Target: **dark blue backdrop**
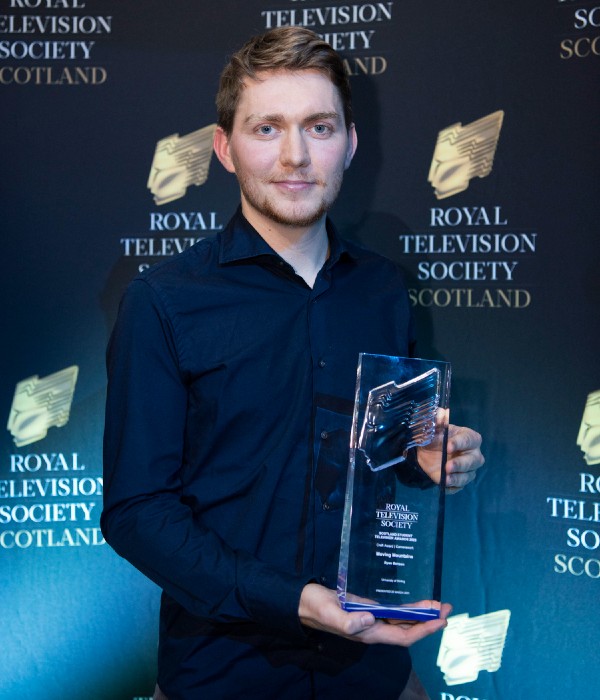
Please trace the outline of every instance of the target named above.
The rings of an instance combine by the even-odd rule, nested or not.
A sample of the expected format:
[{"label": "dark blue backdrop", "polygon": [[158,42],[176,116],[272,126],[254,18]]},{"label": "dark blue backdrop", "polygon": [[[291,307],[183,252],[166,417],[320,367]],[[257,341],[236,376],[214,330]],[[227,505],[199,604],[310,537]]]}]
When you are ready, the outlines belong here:
[{"label": "dark blue backdrop", "polygon": [[[600,551],[599,464],[586,464],[577,439],[588,394],[600,390],[599,340],[600,258],[597,229],[599,9],[594,2],[562,1],[521,3],[431,0],[426,7],[414,0],[377,3],[325,1],[132,3],[107,1],[23,3],[3,1],[0,19],[1,178],[3,338],[1,401],[7,422],[17,382],[37,374],[41,379],[74,364],[80,368],[69,421],[37,442],[17,448],[8,429],[0,440],[0,550],[2,675],[0,698],[122,700],[151,695],[154,679],[158,590],[102,544],[87,544],[63,531],[97,527],[102,494],[45,496],[38,489],[61,478],[100,479],[104,388],[104,349],[122,289],[140,267],[158,258],[127,255],[123,238],[202,237],[212,230],[151,231],[152,213],[198,212],[216,228],[225,223],[239,199],[235,183],[213,158],[207,182],[159,208],[145,185],[157,141],[176,132],[183,136],[215,121],[213,97],[225,55],[268,24],[304,16],[319,33],[337,33],[352,76],[360,147],[333,215],[346,234],[402,262],[413,290],[422,356],[450,360],[453,366],[452,421],[471,425],[484,433],[487,467],[474,485],[448,500],[443,597],[472,617],[510,609],[511,617],[500,667],[464,684],[447,685],[436,661],[441,642],[439,635],[414,648],[415,663],[432,698],[455,700],[600,696],[596,664]],[[454,196],[439,201],[427,179],[438,132],[454,123],[468,124],[500,109],[505,114],[491,173]],[[481,242],[486,234],[504,242],[504,250],[439,253],[443,235]],[[483,279],[451,279],[449,270],[464,271],[466,263],[507,263],[513,274]],[[90,521],[68,522],[31,505],[81,502],[92,508]],[[51,16],[101,18],[82,21],[78,32],[52,33]],[[535,243],[532,249],[506,250],[522,234]],[[417,249],[404,242],[421,233],[429,243]],[[44,57],[73,49],[75,59]],[[84,469],[71,470],[74,452]],[[463,208],[480,215],[470,223]],[[43,455],[58,469],[46,470]],[[433,269],[438,279],[423,279]]]}]

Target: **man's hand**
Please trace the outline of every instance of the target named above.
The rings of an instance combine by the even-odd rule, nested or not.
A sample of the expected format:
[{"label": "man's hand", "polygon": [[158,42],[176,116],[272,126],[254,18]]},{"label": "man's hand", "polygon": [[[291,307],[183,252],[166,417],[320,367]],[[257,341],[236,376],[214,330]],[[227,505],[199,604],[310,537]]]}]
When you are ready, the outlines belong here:
[{"label": "man's hand", "polygon": [[[456,492],[475,479],[477,470],[484,465],[485,460],[481,450],[482,438],[480,434],[470,428],[457,426],[450,424],[448,428],[448,437],[446,471],[446,492]],[[434,482],[439,483],[440,479],[440,473],[442,442],[441,438],[435,440],[427,446],[418,448],[417,457],[420,466]]]},{"label": "man's hand", "polygon": [[439,619],[416,623],[395,621],[391,624],[376,618],[369,612],[346,612],[340,606],[336,592],[315,583],[305,585],[301,595],[299,607],[299,617],[302,624],[311,628],[331,633],[351,640],[368,644],[378,643],[408,647],[417,641],[446,627],[446,619],[452,610],[449,604],[442,604]]}]

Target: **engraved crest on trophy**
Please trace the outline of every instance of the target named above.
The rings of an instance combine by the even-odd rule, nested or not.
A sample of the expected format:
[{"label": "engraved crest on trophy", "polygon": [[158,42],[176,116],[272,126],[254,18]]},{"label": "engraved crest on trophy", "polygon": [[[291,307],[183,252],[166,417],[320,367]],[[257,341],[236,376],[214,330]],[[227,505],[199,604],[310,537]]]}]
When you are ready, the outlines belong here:
[{"label": "engraved crest on trophy", "polygon": [[374,471],[388,467],[405,460],[410,449],[419,445],[423,446],[429,444],[434,436],[436,415],[439,404],[440,372],[436,367],[400,385],[392,381],[369,391],[367,408],[359,440],[359,449],[364,453],[368,466]]}]

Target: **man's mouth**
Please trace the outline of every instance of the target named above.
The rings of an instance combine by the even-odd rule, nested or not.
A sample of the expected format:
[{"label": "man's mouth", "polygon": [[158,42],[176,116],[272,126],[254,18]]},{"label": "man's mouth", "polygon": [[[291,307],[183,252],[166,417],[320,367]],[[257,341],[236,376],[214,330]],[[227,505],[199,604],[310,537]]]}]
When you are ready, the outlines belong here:
[{"label": "man's mouth", "polygon": [[299,192],[310,188],[318,184],[318,181],[310,179],[286,178],[272,179],[270,182],[278,187],[292,191],[297,191]]}]

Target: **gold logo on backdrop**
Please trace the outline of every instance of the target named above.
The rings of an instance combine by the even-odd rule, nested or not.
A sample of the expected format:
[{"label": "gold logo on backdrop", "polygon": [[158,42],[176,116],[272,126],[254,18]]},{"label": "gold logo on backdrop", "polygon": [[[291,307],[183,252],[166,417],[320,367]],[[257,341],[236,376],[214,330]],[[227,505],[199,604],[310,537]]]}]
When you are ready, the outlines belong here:
[{"label": "gold logo on backdrop", "polygon": [[588,465],[600,464],[600,390],[590,393],[588,396],[581,423],[577,439],[577,444],[584,453],[584,459]]},{"label": "gold logo on backdrop", "polygon": [[21,447],[40,440],[45,437],[50,427],[61,427],[67,424],[78,375],[78,366],[72,366],[40,379],[36,374],[17,383],[8,421],[7,428],[11,433],[17,447]]},{"label": "gold logo on backdrop", "polygon": [[435,189],[435,194],[438,199],[444,199],[467,189],[472,178],[476,177],[485,178],[491,171],[504,115],[504,111],[498,111],[464,126],[459,122],[448,127],[439,132],[429,173],[428,180]]},{"label": "gold logo on backdrop", "polygon": [[448,625],[443,632],[437,662],[444,675],[447,686],[476,681],[480,670],[495,672],[500,668],[510,617],[510,610],[501,610],[472,618],[466,613],[448,618]]},{"label": "gold logo on backdrop", "polygon": [[217,124],[211,124],[181,137],[176,133],[158,141],[155,151],[147,186],[154,196],[154,200],[157,205],[161,205],[182,197],[186,194],[187,187],[191,185],[200,186],[206,182],[213,150],[213,139]]}]

